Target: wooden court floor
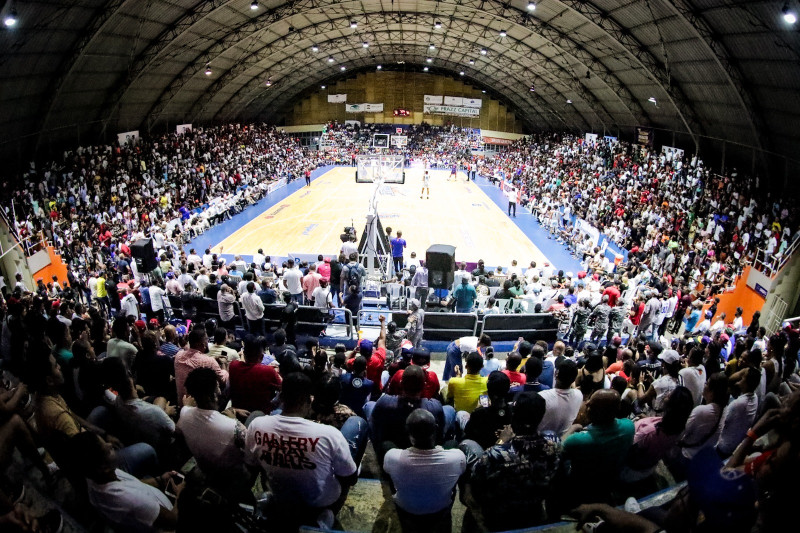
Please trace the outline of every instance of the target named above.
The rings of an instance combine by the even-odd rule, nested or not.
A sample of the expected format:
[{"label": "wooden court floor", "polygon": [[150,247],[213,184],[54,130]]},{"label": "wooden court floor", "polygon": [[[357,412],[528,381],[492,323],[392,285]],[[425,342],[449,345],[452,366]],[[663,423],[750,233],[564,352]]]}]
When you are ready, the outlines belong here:
[{"label": "wooden court floor", "polygon": [[[449,170],[431,170],[430,199],[420,199],[423,169],[414,167],[406,169],[406,184],[384,184],[378,203],[378,210],[383,226],[402,231],[404,239],[408,242],[405,258],[413,251],[422,259],[430,244],[447,244],[456,246],[456,261],[476,261],[482,257],[488,265],[502,265],[505,269],[515,258],[523,268],[533,260],[541,264],[546,258],[534,244],[474,182],[467,182],[465,173],[459,172],[457,181],[448,181]],[[250,255],[260,248],[267,254],[285,256],[295,253],[336,254],[341,246],[340,234],[345,226],[354,225],[360,239],[374,185],[355,183],[353,168],[340,167],[332,169],[312,182],[311,187],[305,187],[273,206],[214,246],[213,253]],[[517,216],[531,216],[518,210]]]}]

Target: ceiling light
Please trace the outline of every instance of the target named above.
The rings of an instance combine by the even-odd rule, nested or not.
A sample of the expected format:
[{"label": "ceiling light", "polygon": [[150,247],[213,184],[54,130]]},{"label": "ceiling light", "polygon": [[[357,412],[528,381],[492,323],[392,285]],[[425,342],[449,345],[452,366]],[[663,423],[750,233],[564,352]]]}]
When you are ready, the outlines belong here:
[{"label": "ceiling light", "polygon": [[376,69],[379,70],[381,70],[382,69],[382,65],[377,65]]},{"label": "ceiling light", "polygon": [[269,78],[265,83],[266,87],[270,87],[272,84],[271,80]]},{"label": "ceiling light", "polygon": [[474,59],[470,59],[469,62],[470,65],[474,65],[475,64],[475,60]]},{"label": "ceiling light", "polygon": [[212,69],[211,71],[210,65],[206,65],[205,71],[205,75],[210,76],[212,73]]},{"label": "ceiling light", "polygon": [[460,71],[459,74],[460,76],[464,76],[465,74],[465,72],[464,71]]},{"label": "ceiling light", "polygon": [[316,53],[317,52],[319,51],[319,47],[315,45],[312,45],[311,50],[311,51]]},{"label": "ceiling light", "polygon": [[367,48],[369,47],[369,43],[365,41],[365,42],[362,43],[362,47],[366,49]]},{"label": "ceiling light", "polygon": [[341,71],[345,71],[346,69],[346,67],[345,66],[341,66],[340,69]]},{"label": "ceiling light", "polygon": [[568,104],[572,104],[572,103],[571,99],[567,99],[566,103]]},{"label": "ceiling light", "polygon": [[326,90],[326,85],[321,85],[320,88],[324,90],[325,88]]},{"label": "ceiling light", "polygon": [[791,10],[788,3],[785,3],[782,9],[782,14],[784,21],[788,24],[795,24],[797,21],[797,16],[795,12]]},{"label": "ceiling light", "polygon": [[356,29],[357,27],[357,22],[355,20],[351,20],[350,23],[350,28],[352,29]]},{"label": "ceiling light", "polygon": [[429,48],[430,50],[434,50],[435,49],[435,45],[432,43],[430,43]]},{"label": "ceiling light", "polygon": [[648,101],[654,104],[657,104],[657,102],[656,98],[651,96],[652,97],[649,97]]},{"label": "ceiling light", "polygon": [[257,10],[259,7],[258,1],[257,0],[253,0],[250,5],[250,9],[253,10]]},{"label": "ceiling light", "polygon": [[427,63],[432,63],[433,59],[429,57],[426,60]]},{"label": "ceiling light", "polygon": [[434,28],[437,29],[441,29],[442,27],[442,23],[438,20],[436,20],[434,24]]},{"label": "ceiling light", "polygon": [[333,63],[335,61],[333,57],[329,57],[327,61],[330,63]]},{"label": "ceiling light", "polygon": [[536,7],[536,6],[535,2],[531,1],[527,3],[527,10],[530,11],[535,11]]},{"label": "ceiling light", "polygon": [[482,93],[485,94],[486,92],[486,90],[482,90]]},{"label": "ceiling light", "polygon": [[499,33],[500,38],[501,37],[505,37],[507,36],[507,32],[505,30],[501,30]]},{"label": "ceiling light", "polygon": [[428,72],[429,70],[429,69],[426,65],[423,69],[424,72]]},{"label": "ceiling light", "polygon": [[535,87],[536,86],[532,85],[530,87],[530,92],[535,92]]},{"label": "ceiling light", "polygon": [[480,50],[480,54],[485,56],[486,54],[487,56],[488,51],[484,48],[483,48]]},{"label": "ceiling light", "polygon": [[4,18],[3,22],[6,27],[11,27],[15,26],[18,20],[17,15],[16,9],[12,6],[11,8]]}]

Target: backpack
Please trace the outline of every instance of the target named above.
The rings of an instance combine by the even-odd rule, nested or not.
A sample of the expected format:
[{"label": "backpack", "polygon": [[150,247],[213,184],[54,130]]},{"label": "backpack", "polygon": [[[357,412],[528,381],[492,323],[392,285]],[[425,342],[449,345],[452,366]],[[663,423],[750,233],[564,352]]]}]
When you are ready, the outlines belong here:
[{"label": "backpack", "polygon": [[347,281],[348,287],[354,285],[360,288],[360,272],[359,265],[355,264],[355,265],[348,266],[348,270]]}]

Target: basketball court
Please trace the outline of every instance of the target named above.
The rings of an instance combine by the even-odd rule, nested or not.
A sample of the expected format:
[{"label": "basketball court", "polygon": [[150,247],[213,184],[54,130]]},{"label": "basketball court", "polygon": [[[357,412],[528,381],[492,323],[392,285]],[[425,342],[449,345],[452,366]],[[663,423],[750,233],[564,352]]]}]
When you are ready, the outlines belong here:
[{"label": "basketball court", "polygon": [[[545,262],[545,256],[505,212],[473,182],[468,182],[465,173],[459,172],[456,181],[449,180],[450,170],[430,170],[430,199],[419,199],[424,169],[414,166],[405,169],[405,183],[385,183],[380,188],[376,206],[383,226],[402,231],[407,242],[406,259],[413,250],[422,260],[430,244],[448,244],[456,247],[456,261],[473,261],[483,258],[490,265],[508,266],[514,258],[524,267],[531,261]],[[353,225],[361,238],[375,183],[356,183],[354,167],[335,167],[316,178],[309,187],[304,187],[268,208],[219,242],[213,243],[212,253],[251,255],[260,247],[267,255],[286,256],[292,253],[315,253],[333,254],[341,248],[340,235],[344,227]],[[518,208],[517,217],[530,217],[530,214]]]}]

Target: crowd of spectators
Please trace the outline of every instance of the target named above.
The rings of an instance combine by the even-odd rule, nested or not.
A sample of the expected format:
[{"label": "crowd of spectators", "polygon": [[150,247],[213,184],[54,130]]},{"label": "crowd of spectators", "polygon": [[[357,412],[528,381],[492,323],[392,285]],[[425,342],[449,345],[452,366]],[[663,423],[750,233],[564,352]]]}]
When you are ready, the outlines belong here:
[{"label": "crowd of spectators", "polygon": [[[103,520],[122,530],[241,527],[253,531],[284,531],[306,524],[330,529],[355,482],[369,442],[392,492],[399,520],[405,531],[450,531],[455,497],[466,506],[465,531],[503,531],[554,522],[572,511],[579,520],[638,531],[707,529],[770,530],[790,519],[792,488],[800,463],[797,358],[800,334],[789,326],[772,336],[753,318],[717,316],[714,295],[725,287],[716,277],[739,269],[762,243],[781,254],[792,238],[793,211],[755,198],[755,189],[726,190],[733,178],[714,178],[698,162],[662,161],[623,144],[589,147],[570,137],[532,138],[490,161],[475,161],[447,153],[469,141],[470,132],[444,129],[411,131],[409,154],[448,165],[477,165],[483,173],[515,182],[524,204],[568,236],[576,214],[607,233],[628,250],[627,262],[610,261],[603,250],[581,242],[575,249],[584,270],[564,273],[551,265],[458,268],[452,290],[428,291],[425,263],[397,249],[402,266],[393,279],[416,289],[406,332],[381,317],[379,335],[361,339],[355,349],[327,348],[295,331],[298,305],[313,305],[324,312],[337,305],[359,312],[365,273],[353,241],[343,243],[339,256],[306,263],[274,262],[259,249],[248,262],[237,256],[229,263],[209,251],[182,250],[182,238],[256,201],[273,181],[297,178],[316,166],[333,162],[330,155],[307,153],[292,138],[265,127],[225,126],[118,148],[94,147],[65,154],[63,163],[32,170],[19,184],[4,184],[6,211],[20,235],[42,232],[55,243],[70,268],[69,279],[3,287],[1,343],[4,392],[0,393],[0,465],[10,465],[15,450],[41,473],[40,491],[67,482],[75,497],[69,509],[88,521]],[[425,311],[506,312],[519,300],[527,311],[552,313],[565,325],[555,345],[520,340],[504,360],[497,358],[489,336],[459,338],[450,344],[441,382],[422,343]],[[59,520],[53,513],[33,519],[18,478],[0,475],[0,522],[22,531],[45,530]],[[657,470],[689,484],[669,505],[635,515],[609,506],[652,491]],[[136,277],[128,245],[152,235],[160,262],[148,278]],[[266,332],[263,313],[269,305],[282,305],[280,330]],[[218,319],[194,320],[201,298],[217,301]],[[183,320],[166,320],[163,301],[170,295],[180,300]],[[356,154],[362,134],[332,127],[357,144],[343,147]],[[191,457],[197,467],[180,473]]]}]

